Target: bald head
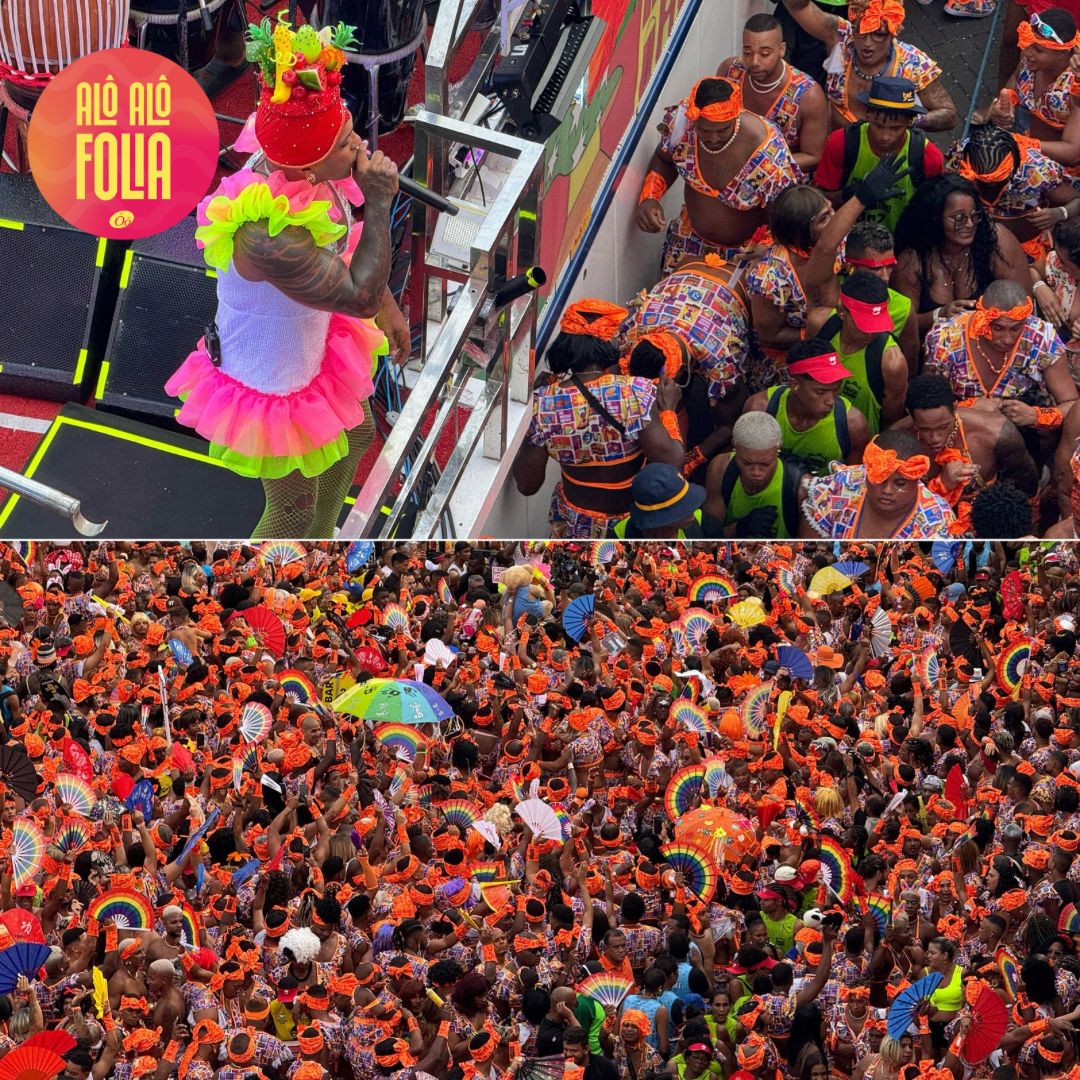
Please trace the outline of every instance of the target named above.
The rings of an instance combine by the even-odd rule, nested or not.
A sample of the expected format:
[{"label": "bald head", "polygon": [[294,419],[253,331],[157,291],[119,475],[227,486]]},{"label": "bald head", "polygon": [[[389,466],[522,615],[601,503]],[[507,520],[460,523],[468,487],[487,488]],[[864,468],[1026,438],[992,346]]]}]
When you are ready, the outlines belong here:
[{"label": "bald head", "polygon": [[1005,310],[1024,304],[1027,299],[1027,294],[1023,287],[1016,281],[1004,279],[1000,279],[992,282],[986,289],[982,298],[984,307]]}]

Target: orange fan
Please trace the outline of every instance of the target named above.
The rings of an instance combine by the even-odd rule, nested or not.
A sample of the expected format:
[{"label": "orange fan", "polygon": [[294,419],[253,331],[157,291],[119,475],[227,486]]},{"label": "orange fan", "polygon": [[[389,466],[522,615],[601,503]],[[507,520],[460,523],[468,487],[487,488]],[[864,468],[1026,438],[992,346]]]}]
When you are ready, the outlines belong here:
[{"label": "orange fan", "polygon": [[932,583],[924,576],[921,575],[914,578],[912,582],[912,587],[920,599],[924,601],[934,595],[936,591]]},{"label": "orange fan", "polygon": [[4,1056],[0,1061],[0,1080],[54,1080],[65,1067],[65,1060],[52,1050],[39,1046],[22,1045]]}]

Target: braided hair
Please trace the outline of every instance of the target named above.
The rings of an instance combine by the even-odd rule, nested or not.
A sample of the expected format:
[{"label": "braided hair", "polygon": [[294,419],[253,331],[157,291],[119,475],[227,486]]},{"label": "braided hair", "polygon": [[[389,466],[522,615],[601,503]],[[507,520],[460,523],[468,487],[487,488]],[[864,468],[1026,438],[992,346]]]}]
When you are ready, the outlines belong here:
[{"label": "braided hair", "polygon": [[1018,145],[1010,132],[990,124],[974,125],[970,131],[968,140],[962,155],[978,174],[990,173],[999,166],[1006,156],[1011,155],[1013,160],[1013,171],[1020,167],[1021,155]]}]

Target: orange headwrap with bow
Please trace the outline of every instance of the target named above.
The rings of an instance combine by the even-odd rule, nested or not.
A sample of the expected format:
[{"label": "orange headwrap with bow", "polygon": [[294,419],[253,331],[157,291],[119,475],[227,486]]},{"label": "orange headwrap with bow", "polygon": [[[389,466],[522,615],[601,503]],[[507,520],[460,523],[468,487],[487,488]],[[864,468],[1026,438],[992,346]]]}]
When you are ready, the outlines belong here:
[{"label": "orange headwrap with bow", "polygon": [[[694,86],[685,102],[685,115],[691,122],[700,119],[721,123],[735,121],[742,111],[742,97],[740,88],[726,79],[715,77],[708,77],[701,80]],[[695,104],[700,88],[705,82],[726,82],[731,89],[731,95],[727,100],[712,103],[702,108]]]},{"label": "orange headwrap with bow", "polygon": [[986,308],[981,298],[977,301],[976,306],[968,321],[968,331],[971,336],[988,338],[992,335],[990,324],[1000,318],[1007,318],[1021,323],[1033,314],[1033,304],[1031,298],[1027,297],[1023,303],[1017,305],[1010,309]]},{"label": "orange headwrap with bow", "polygon": [[870,0],[863,10],[857,24],[859,34],[871,34],[883,28],[891,35],[895,35],[904,23],[905,11],[903,4],[896,0]]},{"label": "orange headwrap with bow", "polygon": [[673,333],[669,331],[658,331],[640,336],[634,344],[634,350],[620,360],[620,369],[623,374],[630,374],[630,364],[633,351],[641,344],[647,342],[659,351],[664,357],[664,376],[673,379],[679,374],[684,362],[684,355],[682,345],[679,338]]},{"label": "orange headwrap with bow", "polygon": [[587,298],[576,302],[567,308],[561,321],[560,330],[565,333],[593,336],[608,342],[613,338],[622,322],[628,317],[628,310],[617,305],[597,298]]},{"label": "orange headwrap with bow", "polygon": [[930,459],[925,455],[917,455],[901,460],[893,449],[882,449],[874,438],[866,447],[864,454],[864,462],[868,483],[881,484],[896,472],[908,480],[920,480],[930,469]]}]

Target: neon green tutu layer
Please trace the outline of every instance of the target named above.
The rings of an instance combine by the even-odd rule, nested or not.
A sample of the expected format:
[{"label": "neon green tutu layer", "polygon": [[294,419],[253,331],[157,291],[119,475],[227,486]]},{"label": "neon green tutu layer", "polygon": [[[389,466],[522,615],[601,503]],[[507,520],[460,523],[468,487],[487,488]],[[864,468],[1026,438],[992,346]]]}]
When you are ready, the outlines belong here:
[{"label": "neon green tutu layer", "polygon": [[349,443],[346,431],[342,432],[335,440],[304,455],[249,457],[220,444],[210,444],[209,456],[225,465],[232,471],[244,476],[261,479],[280,479],[298,470],[306,477],[317,477],[347,456],[349,452]]}]

